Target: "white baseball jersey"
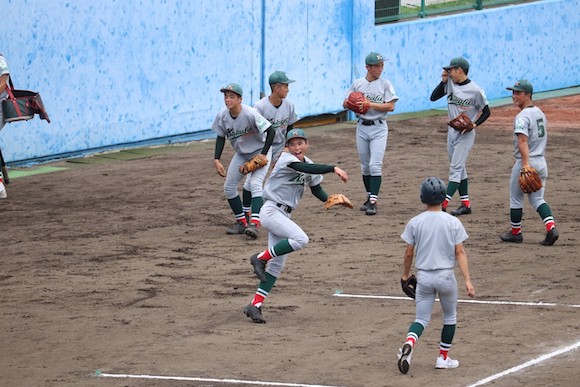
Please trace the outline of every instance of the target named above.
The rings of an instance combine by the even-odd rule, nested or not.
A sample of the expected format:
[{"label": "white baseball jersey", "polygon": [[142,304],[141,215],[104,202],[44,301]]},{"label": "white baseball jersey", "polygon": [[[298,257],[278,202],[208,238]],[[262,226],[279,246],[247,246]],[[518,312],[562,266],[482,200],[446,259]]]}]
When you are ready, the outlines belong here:
[{"label": "white baseball jersey", "polygon": [[[282,152],[280,157],[275,165],[270,176],[265,184],[262,197],[267,200],[286,205],[295,210],[304,193],[304,189],[306,185],[312,187],[320,184],[323,180],[323,176],[318,174],[310,174],[296,171],[288,166],[292,162],[301,162],[297,157],[287,152]],[[314,163],[308,158],[304,156],[304,161],[311,164]]]},{"label": "white baseball jersey", "polygon": [[518,147],[518,143],[517,134],[523,134],[527,136],[528,140],[529,156],[532,157],[544,156],[547,143],[547,122],[545,114],[536,106],[531,106],[523,109],[516,116],[514,122],[514,155],[516,159],[521,159],[521,154]]},{"label": "white baseball jersey", "polygon": [[[382,77],[370,82],[364,77],[355,80],[349,89],[345,97],[346,100],[349,94],[354,91],[360,91],[366,96],[369,101],[377,103],[387,103],[393,101],[397,101],[398,99],[394,88],[390,81],[383,78]],[[370,109],[365,115],[357,115],[359,118],[367,120],[374,120],[385,119],[387,115],[387,112],[381,112],[374,109]]]},{"label": "white baseball jersey", "polygon": [[280,106],[276,107],[270,102],[269,97],[264,97],[255,103],[254,107],[259,111],[262,116],[272,123],[272,126],[276,133],[273,141],[273,145],[285,144],[287,127],[297,122],[298,118],[295,112],[294,104],[286,99],[283,99]]},{"label": "white baseball jersey", "polygon": [[[6,61],[4,57],[0,54],[0,76],[7,74],[11,74],[10,73],[7,62]],[[1,93],[0,91],[0,99],[4,99],[7,94],[5,90],[4,89]],[[8,84],[8,80],[7,78],[7,82]],[[1,111],[1,106],[0,109]]]},{"label": "white baseball jersey", "polygon": [[455,246],[465,241],[468,237],[467,233],[459,219],[445,212],[439,211],[425,211],[409,220],[401,237],[407,243],[415,247],[416,260],[415,267],[419,270],[431,270],[450,269],[455,267],[456,258],[455,255]]},{"label": "white baseball jersey", "polygon": [[447,94],[448,108],[448,116],[450,121],[461,113],[466,113],[474,123],[479,116],[479,112],[488,104],[484,90],[473,81],[463,85],[456,84],[450,79],[445,85],[445,93]]},{"label": "white baseball jersey", "polygon": [[212,130],[219,136],[224,137],[229,140],[235,151],[242,156],[252,155],[261,150],[264,146],[266,136],[265,132],[272,124],[255,109],[247,105],[242,104],[242,109],[239,115],[235,118],[232,117],[228,109],[225,108],[218,113],[212,126]]}]

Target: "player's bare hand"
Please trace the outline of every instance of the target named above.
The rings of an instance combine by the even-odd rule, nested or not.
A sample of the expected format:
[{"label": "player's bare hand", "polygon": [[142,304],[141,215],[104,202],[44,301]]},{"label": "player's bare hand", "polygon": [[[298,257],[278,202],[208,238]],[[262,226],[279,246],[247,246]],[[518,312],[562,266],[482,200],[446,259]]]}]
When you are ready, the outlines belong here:
[{"label": "player's bare hand", "polygon": [[442,77],[441,82],[443,83],[447,83],[449,75],[448,71],[447,70],[443,70],[442,74],[441,75],[441,79]]},{"label": "player's bare hand", "polygon": [[468,296],[473,298],[475,295],[475,290],[470,280],[467,280],[465,281],[466,289]]},{"label": "player's bare hand", "polygon": [[348,180],[348,176],[346,172],[340,168],[335,166],[334,168],[334,172],[340,177],[342,181],[346,183]]},{"label": "player's bare hand", "polygon": [[224,177],[226,176],[226,171],[220,160],[216,159],[214,159],[214,161],[217,173],[221,176]]}]

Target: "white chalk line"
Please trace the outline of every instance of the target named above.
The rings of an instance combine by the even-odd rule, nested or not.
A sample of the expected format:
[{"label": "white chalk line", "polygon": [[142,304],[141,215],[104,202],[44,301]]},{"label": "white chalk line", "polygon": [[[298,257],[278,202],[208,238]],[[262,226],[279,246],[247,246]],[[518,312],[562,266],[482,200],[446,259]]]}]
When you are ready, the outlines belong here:
[{"label": "white chalk line", "polygon": [[255,385],[272,386],[295,387],[345,387],[343,386],[318,385],[314,384],[288,383],[278,382],[254,381],[248,380],[226,379],[190,377],[170,376],[142,375],[118,374],[104,373],[96,370],[96,377],[117,378],[147,379],[164,380],[191,381],[202,382],[210,382],[228,384],[240,384]]},{"label": "white chalk line", "polygon": [[580,340],[574,344],[544,355],[517,366],[511,368],[507,370],[497,373],[468,386],[469,387],[474,387],[483,385],[510,374],[521,370],[528,367],[535,365],[551,358],[565,353],[576,349],[580,347]]},{"label": "white chalk line", "polygon": [[[464,299],[466,300],[459,299],[458,303],[484,304],[495,305],[510,305],[525,306],[548,307],[559,307],[576,308],[580,308],[580,304],[561,304],[549,302],[530,302],[508,301],[496,301],[478,300]],[[414,301],[408,297],[394,296],[368,295],[363,295],[336,293],[333,295],[337,297],[352,298],[383,299],[401,300]],[[437,298],[436,301],[440,301]]]}]

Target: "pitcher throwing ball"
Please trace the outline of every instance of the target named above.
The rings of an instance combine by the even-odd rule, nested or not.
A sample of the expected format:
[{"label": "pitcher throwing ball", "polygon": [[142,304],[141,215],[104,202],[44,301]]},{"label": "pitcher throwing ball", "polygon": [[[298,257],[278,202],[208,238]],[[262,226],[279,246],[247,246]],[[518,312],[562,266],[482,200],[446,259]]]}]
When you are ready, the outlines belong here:
[{"label": "pitcher throwing ball", "polygon": [[258,288],[251,303],[244,308],[244,314],[256,323],[266,323],[262,315],[262,305],[284,268],[288,254],[295,251],[303,249],[308,243],[309,239],[305,232],[291,219],[291,215],[296,208],[305,191],[305,187],[309,187],[313,195],[325,203],[326,210],[336,204],[352,208],[350,201],[343,195],[338,194],[328,195],[320,185],[323,179],[322,174],[334,172],[345,184],[348,179],[347,173],[337,166],[321,164],[314,164],[306,155],[308,148],[308,140],[303,130],[299,129],[291,129],[287,135],[287,142],[288,152],[283,151],[265,185],[263,195],[265,200],[260,212],[260,217],[263,225],[268,231],[268,249],[251,256],[250,261],[255,273],[260,281]]}]

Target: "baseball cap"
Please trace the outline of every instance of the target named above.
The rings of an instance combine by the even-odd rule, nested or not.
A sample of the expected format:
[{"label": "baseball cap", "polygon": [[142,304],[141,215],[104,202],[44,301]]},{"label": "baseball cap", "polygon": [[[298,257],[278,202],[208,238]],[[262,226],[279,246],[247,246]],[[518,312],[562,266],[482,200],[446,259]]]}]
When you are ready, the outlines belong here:
[{"label": "baseball cap", "polygon": [[235,83],[231,83],[226,86],[220,89],[220,93],[221,92],[231,91],[237,94],[241,97],[243,95],[243,91],[240,85],[239,85]]},{"label": "baseball cap", "polygon": [[528,80],[522,79],[523,80],[518,80],[512,87],[508,87],[505,89],[510,90],[517,91],[521,91],[532,94],[533,92],[533,86]]},{"label": "baseball cap", "polygon": [[447,70],[458,67],[463,69],[465,73],[466,72],[468,71],[470,66],[468,61],[462,57],[456,57],[458,58],[453,58],[448,66],[443,67],[443,69]]},{"label": "baseball cap", "polygon": [[375,65],[380,63],[384,61],[384,60],[383,56],[379,53],[375,52],[372,52],[368,54],[365,59],[365,64],[368,65]]},{"label": "baseball cap", "polygon": [[294,82],[296,81],[294,80],[290,80],[287,76],[285,72],[281,71],[275,71],[270,75],[269,79],[269,83],[270,85],[278,83],[287,84]]},{"label": "baseball cap", "polygon": [[302,129],[291,129],[287,134],[286,139],[287,143],[290,139],[297,138],[301,138],[305,140],[307,140],[307,137],[305,133]]}]

